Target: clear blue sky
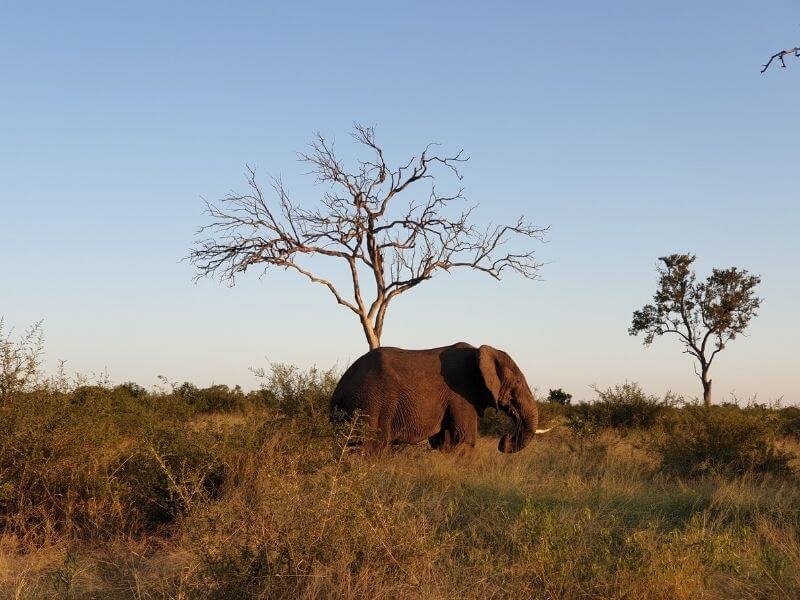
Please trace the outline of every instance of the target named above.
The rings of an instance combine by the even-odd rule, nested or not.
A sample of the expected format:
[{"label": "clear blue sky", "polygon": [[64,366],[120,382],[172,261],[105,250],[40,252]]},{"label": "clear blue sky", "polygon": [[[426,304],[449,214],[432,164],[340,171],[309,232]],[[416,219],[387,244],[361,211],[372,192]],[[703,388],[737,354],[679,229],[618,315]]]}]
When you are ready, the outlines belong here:
[{"label": "clear blue sky", "polygon": [[758,67],[773,51],[800,43],[800,1],[566,2],[227,3],[18,3],[4,7],[0,30],[0,314],[18,328],[44,317],[49,368],[61,357],[74,372],[108,371],[113,380],[153,384],[160,373],[174,380],[255,384],[247,368],[270,361],[343,366],[363,353],[366,343],[355,319],[318,287],[284,272],[247,276],[233,289],[211,281],[192,284],[192,266],[181,262],[203,217],[200,196],[214,198],[243,185],[246,162],[283,177],[302,204],[316,201],[295,155],[317,129],[336,138],[344,149],[352,121],[377,125],[379,138],[397,160],[434,139],[470,155],[464,182],[468,199],[480,203],[477,219],[499,221],[524,213],[552,231],[540,250],[543,282],[510,278],[499,284],[471,273],[446,274],[398,300],[388,318],[384,344],[426,348],[462,340],[509,350],[537,388],[563,387],[579,398],[593,397],[589,387],[636,379],[648,390],[698,394],[697,381],[676,340],[663,338],[648,350],[626,333],[632,311],[651,299],[656,257],[676,251],[695,252],[701,275],[714,266],[738,265],[762,275],[765,303],[747,338],[736,340],[719,358],[713,374],[717,401],[731,394],[800,402],[797,301],[800,291],[799,194],[800,60],[760,76]]}]

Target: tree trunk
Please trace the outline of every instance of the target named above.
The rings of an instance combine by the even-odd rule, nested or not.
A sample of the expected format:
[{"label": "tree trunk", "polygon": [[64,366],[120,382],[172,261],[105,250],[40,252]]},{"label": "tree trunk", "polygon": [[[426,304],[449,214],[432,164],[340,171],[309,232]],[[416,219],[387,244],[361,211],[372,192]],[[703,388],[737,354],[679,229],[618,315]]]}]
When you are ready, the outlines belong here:
[{"label": "tree trunk", "polygon": [[703,387],[703,401],[706,408],[710,407],[711,403],[712,381],[707,378],[707,373],[703,373],[701,378]]},{"label": "tree trunk", "polygon": [[373,350],[380,347],[380,336],[376,333],[375,329],[368,319],[362,318],[361,322],[370,350]]}]

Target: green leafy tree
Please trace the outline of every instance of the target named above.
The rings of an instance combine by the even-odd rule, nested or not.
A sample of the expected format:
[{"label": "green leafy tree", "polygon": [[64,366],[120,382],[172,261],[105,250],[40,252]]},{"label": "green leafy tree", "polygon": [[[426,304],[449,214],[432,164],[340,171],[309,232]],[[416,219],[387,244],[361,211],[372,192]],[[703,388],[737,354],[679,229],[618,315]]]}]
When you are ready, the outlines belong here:
[{"label": "green leafy tree", "polygon": [[630,335],[644,334],[644,345],[650,345],[656,337],[666,334],[677,335],[684,346],[684,352],[696,358],[695,371],[702,383],[704,404],[708,407],[711,401],[712,381],[709,377],[710,368],[717,354],[746,329],[762,301],[755,294],[755,289],[761,278],[735,266],[727,269],[713,269],[712,274],[704,281],[698,282],[692,267],[696,256],[687,254],[673,254],[659,259],[663,265],[658,267],[659,281],[653,302],[634,312],[631,326],[629,330]]}]

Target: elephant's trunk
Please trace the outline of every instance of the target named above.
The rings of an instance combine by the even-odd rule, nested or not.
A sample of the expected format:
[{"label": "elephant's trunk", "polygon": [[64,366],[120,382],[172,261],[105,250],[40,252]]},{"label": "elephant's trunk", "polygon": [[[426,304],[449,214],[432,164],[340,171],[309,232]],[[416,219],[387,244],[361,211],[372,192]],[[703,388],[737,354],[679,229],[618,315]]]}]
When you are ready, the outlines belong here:
[{"label": "elephant's trunk", "polygon": [[499,445],[499,451],[506,453],[511,453],[516,452],[524,448],[530,441],[537,431],[538,417],[536,406],[532,396],[530,402],[521,407],[522,410],[515,413],[516,421],[514,432],[510,434],[505,434],[501,437]]}]

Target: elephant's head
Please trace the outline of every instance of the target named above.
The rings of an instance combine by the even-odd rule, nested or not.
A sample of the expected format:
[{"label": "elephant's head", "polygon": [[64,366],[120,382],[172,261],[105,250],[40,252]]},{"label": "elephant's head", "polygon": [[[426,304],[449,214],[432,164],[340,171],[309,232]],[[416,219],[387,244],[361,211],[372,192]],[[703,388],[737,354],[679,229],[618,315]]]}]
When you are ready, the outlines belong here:
[{"label": "elephant's head", "polygon": [[478,351],[478,363],[483,380],[493,399],[495,406],[507,413],[515,422],[514,433],[502,435],[498,449],[503,452],[508,453],[519,451],[526,446],[537,432],[538,417],[535,399],[522,372],[513,360],[504,352],[483,344]]}]

